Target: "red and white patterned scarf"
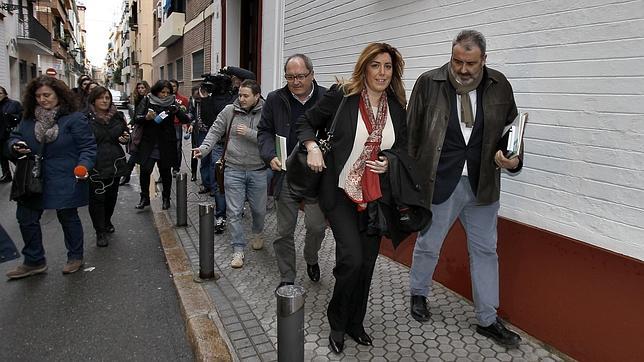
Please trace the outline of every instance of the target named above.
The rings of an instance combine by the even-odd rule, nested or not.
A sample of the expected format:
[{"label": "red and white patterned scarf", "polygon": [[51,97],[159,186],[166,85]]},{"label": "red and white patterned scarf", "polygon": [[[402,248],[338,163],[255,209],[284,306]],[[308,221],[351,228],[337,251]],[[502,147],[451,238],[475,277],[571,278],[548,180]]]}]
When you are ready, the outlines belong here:
[{"label": "red and white patterned scarf", "polygon": [[377,160],[382,140],[382,133],[386,123],[388,111],[387,92],[382,93],[376,115],[373,112],[366,88],[362,91],[359,103],[360,114],[369,134],[368,138],[365,142],[362,152],[349,171],[345,184],[345,192],[352,201],[358,204],[358,210],[360,211],[365,209],[368,202],[376,200],[382,196],[380,188],[379,175],[373,172],[365,172],[367,160]]}]

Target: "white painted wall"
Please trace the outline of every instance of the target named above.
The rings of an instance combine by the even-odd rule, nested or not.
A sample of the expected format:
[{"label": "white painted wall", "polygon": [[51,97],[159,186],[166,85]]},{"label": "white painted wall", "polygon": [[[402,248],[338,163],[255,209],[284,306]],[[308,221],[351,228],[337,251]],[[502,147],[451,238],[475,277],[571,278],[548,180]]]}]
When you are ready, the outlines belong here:
[{"label": "white painted wall", "polygon": [[260,84],[262,88],[262,92],[265,96],[271,91],[283,86],[283,64],[285,57],[282,49],[283,45],[284,21],[284,0],[263,1],[262,21],[261,74]]},{"label": "white painted wall", "polygon": [[227,0],[226,7],[226,56],[225,65],[239,66],[240,58],[240,41],[241,5],[239,1],[233,0]]},{"label": "white painted wall", "polygon": [[554,232],[644,261],[644,66],[644,0],[594,0],[582,1],[549,0],[430,1],[393,0],[389,1],[348,0],[326,1],[286,0],[284,17],[283,56],[297,52],[307,53],[313,59],[317,78],[323,85],[331,85],[335,76],[349,76],[358,54],[368,42],[385,41],[397,47],[406,59],[405,85],[409,94],[417,77],[424,71],[440,66],[449,60],[452,39],[462,28],[474,28],[484,33],[488,41],[488,66],[503,71],[513,86],[519,110],[531,113],[525,137],[526,152],[524,169],[517,177],[503,175],[501,216]]}]

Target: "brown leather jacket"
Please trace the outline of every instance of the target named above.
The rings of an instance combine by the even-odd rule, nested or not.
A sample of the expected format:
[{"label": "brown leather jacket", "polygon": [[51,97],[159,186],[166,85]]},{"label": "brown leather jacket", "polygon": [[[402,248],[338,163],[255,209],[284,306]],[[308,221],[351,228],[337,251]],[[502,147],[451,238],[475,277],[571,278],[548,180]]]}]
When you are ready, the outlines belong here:
[{"label": "brown leather jacket", "polygon": [[[416,82],[408,105],[407,114],[408,138],[409,154],[416,159],[421,167],[421,179],[425,181],[422,187],[426,191],[425,201],[431,204],[434,188],[434,184],[437,168],[450,114],[450,100],[448,96],[448,70],[449,62],[443,66],[423,73]],[[511,123],[517,115],[517,110],[511,86],[503,74],[495,70],[485,67],[483,100],[484,128],[479,181],[476,195],[479,202],[483,204],[488,204],[499,200],[500,190],[500,171],[495,168],[494,157],[504,126]],[[522,161],[518,167],[509,172],[518,172],[522,166]]]}]

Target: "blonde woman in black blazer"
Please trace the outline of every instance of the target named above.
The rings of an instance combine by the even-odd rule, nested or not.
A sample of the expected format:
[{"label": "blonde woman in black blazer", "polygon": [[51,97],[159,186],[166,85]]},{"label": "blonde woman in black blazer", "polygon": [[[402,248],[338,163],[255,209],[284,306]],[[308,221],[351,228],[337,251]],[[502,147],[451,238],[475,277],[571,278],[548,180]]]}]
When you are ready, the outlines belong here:
[{"label": "blonde woman in black blazer", "polygon": [[[314,172],[324,172],[321,182],[319,200],[320,206],[328,219],[336,242],[336,265],[333,271],[336,282],[327,313],[331,329],[329,340],[331,351],[341,353],[344,347],[344,335],[347,334],[359,344],[370,346],[373,342],[363,327],[372,275],[378,254],[381,236],[377,233],[368,232],[369,216],[368,207],[380,197],[379,176],[387,171],[388,163],[386,158],[378,155],[378,151],[392,148],[406,151],[406,99],[402,78],[404,63],[401,55],[396,49],[385,43],[368,44],[359,57],[350,80],[331,88],[315,107],[306,112],[297,122],[298,139],[308,148],[307,163]],[[337,111],[339,112],[330,154],[325,162],[316,140],[316,132],[329,128]],[[347,100],[338,111],[343,97]]]}]

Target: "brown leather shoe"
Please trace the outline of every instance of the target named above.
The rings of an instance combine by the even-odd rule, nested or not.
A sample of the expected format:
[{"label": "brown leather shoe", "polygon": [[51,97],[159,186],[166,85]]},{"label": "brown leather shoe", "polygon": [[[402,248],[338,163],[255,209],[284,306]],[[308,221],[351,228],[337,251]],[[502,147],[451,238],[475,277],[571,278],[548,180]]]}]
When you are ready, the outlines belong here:
[{"label": "brown leather shoe", "polygon": [[69,260],[65,265],[62,271],[63,274],[69,274],[77,272],[83,265],[83,260]]},{"label": "brown leather shoe", "polygon": [[21,264],[12,270],[6,273],[6,276],[10,279],[18,279],[42,273],[46,271],[48,267],[44,264],[37,266],[32,266]]}]

